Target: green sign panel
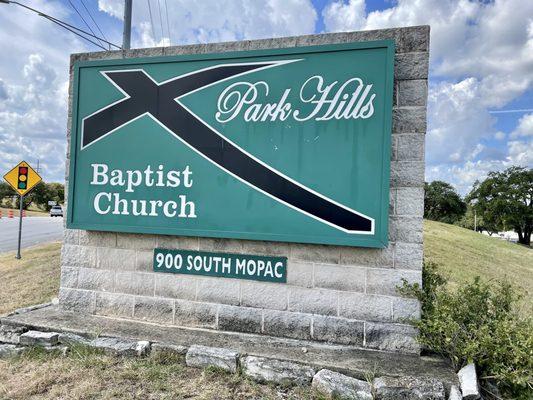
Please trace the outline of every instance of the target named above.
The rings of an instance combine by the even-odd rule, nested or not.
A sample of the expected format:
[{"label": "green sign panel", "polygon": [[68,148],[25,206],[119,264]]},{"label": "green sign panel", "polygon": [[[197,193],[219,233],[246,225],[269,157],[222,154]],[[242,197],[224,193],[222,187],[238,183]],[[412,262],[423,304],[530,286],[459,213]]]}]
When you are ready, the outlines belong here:
[{"label": "green sign panel", "polygon": [[237,254],[217,253],[196,251],[170,250],[158,248],[154,250],[154,261],[153,268],[154,272],[200,275],[272,282],[286,283],[287,257],[273,257]]},{"label": "green sign panel", "polygon": [[387,244],[394,44],[391,40],[337,45],[217,54],[77,62],[74,67],[74,87],[67,227],[78,229],[330,244],[381,247]]}]

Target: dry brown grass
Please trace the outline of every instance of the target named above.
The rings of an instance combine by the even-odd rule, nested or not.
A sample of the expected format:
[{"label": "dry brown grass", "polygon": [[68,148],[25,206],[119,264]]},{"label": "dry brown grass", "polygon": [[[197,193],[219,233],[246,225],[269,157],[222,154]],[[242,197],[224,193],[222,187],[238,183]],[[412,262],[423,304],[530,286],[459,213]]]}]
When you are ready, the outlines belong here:
[{"label": "dry brown grass", "polygon": [[0,315],[18,308],[49,301],[57,295],[59,286],[60,266],[59,260],[60,256],[60,242],[55,242],[24,249],[21,260],[15,259],[15,252],[0,253]]},{"label": "dry brown grass", "polygon": [[184,367],[182,360],[170,358],[163,359],[145,358],[119,358],[102,354],[96,351],[81,347],[73,349],[70,355],[64,356],[46,354],[41,351],[35,350],[21,357],[7,361],[0,361],[0,399],[37,399],[41,400],[64,399],[191,399],[225,399],[229,400],[250,399],[313,399],[318,400],[324,398],[307,388],[284,389],[255,383],[238,375],[232,375],[216,370],[201,370]]}]

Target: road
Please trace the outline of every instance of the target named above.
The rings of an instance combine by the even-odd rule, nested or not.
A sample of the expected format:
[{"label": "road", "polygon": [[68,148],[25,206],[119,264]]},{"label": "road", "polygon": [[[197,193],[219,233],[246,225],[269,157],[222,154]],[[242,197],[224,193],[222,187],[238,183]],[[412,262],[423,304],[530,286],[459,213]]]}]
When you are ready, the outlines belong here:
[{"label": "road", "polygon": [[[63,218],[57,217],[28,217],[23,218],[22,233],[22,248],[48,242],[62,240],[63,236]],[[17,247],[19,218],[6,218],[4,217],[0,219],[0,252],[16,250]]]}]

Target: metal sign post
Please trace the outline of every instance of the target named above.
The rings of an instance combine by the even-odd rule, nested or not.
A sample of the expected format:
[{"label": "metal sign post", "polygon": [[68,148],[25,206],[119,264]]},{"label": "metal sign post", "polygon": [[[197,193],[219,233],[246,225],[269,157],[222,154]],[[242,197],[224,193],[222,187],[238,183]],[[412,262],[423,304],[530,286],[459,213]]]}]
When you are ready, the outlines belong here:
[{"label": "metal sign post", "polygon": [[24,196],[22,194],[20,197],[19,220],[19,223],[18,240],[17,252],[16,259],[21,259],[21,244],[22,224],[23,203]]},{"label": "metal sign post", "polygon": [[20,197],[18,242],[16,259],[21,259],[21,240],[22,230],[23,204],[24,196],[32,190],[42,179],[38,173],[26,162],[22,161],[3,176],[4,178],[9,185],[15,190]]}]

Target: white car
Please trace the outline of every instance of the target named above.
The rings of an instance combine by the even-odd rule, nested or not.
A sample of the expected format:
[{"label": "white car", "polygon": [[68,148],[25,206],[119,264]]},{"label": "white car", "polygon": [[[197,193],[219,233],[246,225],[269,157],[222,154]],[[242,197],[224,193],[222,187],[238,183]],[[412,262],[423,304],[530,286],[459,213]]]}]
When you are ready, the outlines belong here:
[{"label": "white car", "polygon": [[53,206],[50,210],[50,216],[53,217],[63,217],[63,212],[61,206],[57,205],[55,206]]}]

